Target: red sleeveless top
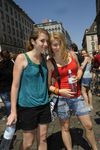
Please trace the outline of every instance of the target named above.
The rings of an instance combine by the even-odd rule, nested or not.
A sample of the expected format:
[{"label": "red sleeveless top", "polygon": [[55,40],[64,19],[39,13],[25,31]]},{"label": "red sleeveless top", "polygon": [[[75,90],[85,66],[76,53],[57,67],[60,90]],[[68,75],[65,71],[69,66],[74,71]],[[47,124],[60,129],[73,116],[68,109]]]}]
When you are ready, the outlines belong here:
[{"label": "red sleeveless top", "polygon": [[[58,69],[60,77],[60,89],[67,88],[65,89],[70,89],[70,86],[68,82],[68,70],[70,69],[72,71],[72,75],[73,75],[77,76],[78,66],[76,60],[72,57],[71,56],[72,59],[70,63],[61,67],[58,67]],[[52,77],[54,77],[56,81],[55,80],[54,86],[58,88],[59,88],[56,76],[55,69],[52,74]],[[76,93],[74,97],[77,97],[81,95],[81,91],[79,83],[78,84],[77,91],[77,95]]]}]

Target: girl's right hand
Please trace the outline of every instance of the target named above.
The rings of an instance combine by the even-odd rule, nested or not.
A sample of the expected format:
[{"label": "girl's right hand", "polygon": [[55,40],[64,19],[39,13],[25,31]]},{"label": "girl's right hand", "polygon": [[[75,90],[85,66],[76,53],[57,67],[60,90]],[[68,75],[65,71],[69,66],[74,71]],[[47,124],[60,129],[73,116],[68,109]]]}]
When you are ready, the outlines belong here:
[{"label": "girl's right hand", "polygon": [[7,125],[9,125],[9,126],[16,123],[17,121],[17,114],[16,113],[12,113],[8,116],[7,121]]},{"label": "girl's right hand", "polygon": [[71,89],[59,89],[59,94],[62,96],[69,97],[73,97],[76,93],[77,92],[72,92]]}]

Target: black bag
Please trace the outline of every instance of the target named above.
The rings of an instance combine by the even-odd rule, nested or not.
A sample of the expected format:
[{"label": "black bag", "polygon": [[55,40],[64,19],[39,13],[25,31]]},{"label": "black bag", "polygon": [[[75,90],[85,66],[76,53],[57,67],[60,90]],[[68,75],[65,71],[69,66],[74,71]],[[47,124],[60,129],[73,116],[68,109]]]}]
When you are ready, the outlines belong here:
[{"label": "black bag", "polygon": [[[52,120],[54,120],[54,119],[57,115],[56,116],[56,111],[59,99],[59,94],[56,98],[55,96],[50,98],[50,104],[51,110]],[[52,63],[54,67],[55,71],[58,84],[60,90],[60,76],[57,65],[54,59],[55,58],[50,57],[52,58],[49,58],[49,59]]]},{"label": "black bag", "polygon": [[[57,97],[52,97],[50,96],[51,95],[51,92],[49,92],[49,96],[50,96],[51,117],[52,116],[52,120],[54,120],[55,117],[58,116],[56,115],[56,109],[58,104],[58,101],[59,101],[59,95]],[[53,65],[55,70],[55,73],[56,73],[56,78],[57,78],[58,85],[60,90],[60,76],[58,69],[55,59],[53,57],[51,57],[49,59]],[[46,65],[46,59],[42,53],[42,58]],[[47,68],[47,69],[49,69]],[[47,67],[47,66],[46,67]]]}]

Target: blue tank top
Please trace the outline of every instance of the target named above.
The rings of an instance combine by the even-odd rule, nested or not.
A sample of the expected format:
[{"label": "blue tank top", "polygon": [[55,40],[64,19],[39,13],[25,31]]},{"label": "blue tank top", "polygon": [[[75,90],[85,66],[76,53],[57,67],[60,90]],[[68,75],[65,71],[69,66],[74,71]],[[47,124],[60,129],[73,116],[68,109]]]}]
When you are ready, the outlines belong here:
[{"label": "blue tank top", "polygon": [[83,78],[92,78],[91,65],[92,65],[90,61],[89,63],[87,63],[85,70],[83,74]]},{"label": "blue tank top", "polygon": [[48,103],[49,102],[48,97],[48,92],[47,75],[47,69],[46,64],[43,60],[43,58],[41,63],[40,65],[33,63],[27,54],[26,53],[24,54],[28,62],[28,64],[25,69],[24,69],[22,73],[20,85],[19,89],[18,98],[18,103],[20,106],[27,107],[34,107],[44,105]]}]

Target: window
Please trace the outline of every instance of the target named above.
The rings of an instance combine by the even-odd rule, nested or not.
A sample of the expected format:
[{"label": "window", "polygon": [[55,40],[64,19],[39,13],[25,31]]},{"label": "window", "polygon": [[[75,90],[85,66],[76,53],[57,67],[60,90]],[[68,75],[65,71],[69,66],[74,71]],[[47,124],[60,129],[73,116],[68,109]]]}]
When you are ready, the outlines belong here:
[{"label": "window", "polygon": [[25,26],[27,23],[25,19],[25,21]]},{"label": "window", "polygon": [[8,5],[9,4],[5,3],[5,9],[8,13]]},{"label": "window", "polygon": [[97,26],[95,25],[94,27],[94,31],[97,31]]},{"label": "window", "polygon": [[10,16],[6,15],[6,20],[8,24],[10,22],[9,17]]},{"label": "window", "polygon": [[5,33],[6,29],[6,26],[4,22],[2,24],[2,29]]},{"label": "window", "polygon": [[21,24],[19,22],[19,28],[21,31]]},{"label": "window", "polygon": [[93,42],[94,40],[94,36],[92,34],[91,39]]},{"label": "window", "polygon": [[17,19],[17,12],[15,10],[14,14],[16,19]]},{"label": "window", "polygon": [[93,42],[90,43],[94,46],[96,44]]},{"label": "window", "polygon": [[10,44],[12,43],[12,39],[11,36],[8,36],[8,40]]},{"label": "window", "polygon": [[3,21],[4,19],[4,15],[2,10],[0,10],[0,17]]},{"label": "window", "polygon": [[24,23],[24,20],[22,16],[22,23]]},{"label": "window", "polygon": [[27,28],[25,28],[26,33],[27,35]]},{"label": "window", "polygon": [[8,33],[10,34],[11,32],[11,28],[8,24],[7,29]]},{"label": "window", "polygon": [[11,18],[11,23],[13,27],[14,25],[14,20],[15,19]]},{"label": "window", "polygon": [[15,28],[12,28],[12,34],[15,35]]},{"label": "window", "polygon": [[15,21],[16,28],[18,28],[18,23],[19,22]]},{"label": "window", "polygon": [[3,42],[6,42],[7,40],[6,34],[3,34]]},{"label": "window", "polygon": [[20,31],[20,37],[22,40],[23,36],[23,31]]},{"label": "window", "polygon": [[0,7],[2,7],[2,0],[0,0]]},{"label": "window", "polygon": [[18,18],[20,22],[20,14],[18,14]]},{"label": "window", "polygon": [[13,15],[13,9],[14,8],[10,7],[10,14]]},{"label": "window", "polygon": [[20,31],[16,30],[17,37],[19,37],[19,32]]},{"label": "window", "polygon": [[16,38],[15,37],[13,38],[14,44],[15,46],[16,44]]},{"label": "window", "polygon": [[95,50],[95,43],[93,42],[91,42],[92,48],[92,50]]},{"label": "window", "polygon": [[17,41],[17,46],[20,46],[20,42],[18,38]]}]

